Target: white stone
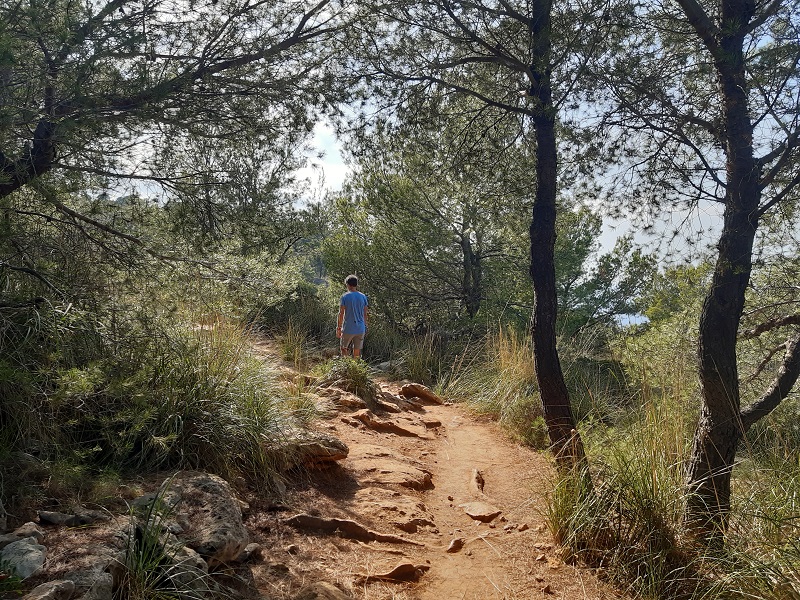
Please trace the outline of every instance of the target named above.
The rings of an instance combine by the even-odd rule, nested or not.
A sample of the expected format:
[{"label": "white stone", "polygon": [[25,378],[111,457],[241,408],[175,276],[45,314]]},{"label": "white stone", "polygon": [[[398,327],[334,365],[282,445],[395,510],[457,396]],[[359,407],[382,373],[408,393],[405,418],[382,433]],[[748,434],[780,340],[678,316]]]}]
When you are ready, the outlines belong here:
[{"label": "white stone", "polygon": [[0,553],[0,559],[10,565],[16,575],[23,579],[26,579],[35,573],[43,566],[46,556],[46,548],[38,543],[35,537],[28,537],[12,543],[6,546]]}]

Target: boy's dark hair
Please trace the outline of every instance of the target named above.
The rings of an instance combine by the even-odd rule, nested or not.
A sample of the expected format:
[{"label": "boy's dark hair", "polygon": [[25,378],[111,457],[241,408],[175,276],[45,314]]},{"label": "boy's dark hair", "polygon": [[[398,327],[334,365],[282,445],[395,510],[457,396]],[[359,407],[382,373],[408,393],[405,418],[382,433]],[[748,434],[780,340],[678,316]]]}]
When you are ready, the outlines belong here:
[{"label": "boy's dark hair", "polygon": [[358,286],[358,280],[357,276],[354,275],[350,275],[345,278],[345,284],[349,286],[356,287]]}]

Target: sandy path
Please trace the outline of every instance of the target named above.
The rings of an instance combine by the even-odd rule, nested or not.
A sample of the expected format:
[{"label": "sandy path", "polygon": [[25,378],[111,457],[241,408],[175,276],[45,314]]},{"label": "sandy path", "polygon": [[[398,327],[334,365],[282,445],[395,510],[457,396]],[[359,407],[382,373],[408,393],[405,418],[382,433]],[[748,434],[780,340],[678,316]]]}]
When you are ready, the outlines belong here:
[{"label": "sandy path", "polygon": [[[252,569],[256,585],[271,598],[295,598],[296,589],[313,581],[331,582],[349,598],[372,600],[506,600],[549,598],[590,600],[619,598],[619,593],[596,577],[593,570],[564,564],[542,517],[553,475],[549,456],[510,441],[494,422],[474,415],[461,405],[430,404],[398,412],[374,409],[365,420],[365,409],[344,405],[317,424],[320,430],[333,434],[347,444],[351,453],[335,467],[308,473],[308,477],[291,485],[287,499],[291,513],[306,513],[329,519],[349,519],[377,532],[400,536],[419,545],[359,541],[317,530],[296,530],[286,525],[286,514],[254,515],[249,525],[268,534],[255,537],[269,549],[269,559]],[[415,582],[373,581],[372,576],[386,574],[401,563],[423,567],[424,572]],[[462,505],[478,501],[494,506],[501,513],[488,524],[472,519]],[[482,492],[472,483],[474,470],[480,471],[484,482]],[[383,390],[397,395],[400,383],[381,382]],[[446,551],[453,540],[463,540],[463,547],[457,552]],[[388,431],[386,424],[398,425],[407,431]],[[275,578],[275,563],[284,576]],[[427,486],[416,485],[427,477]]]},{"label": "sandy path", "polygon": [[[463,538],[467,542],[459,553],[427,552],[432,567],[413,596],[422,600],[462,599],[468,600],[552,597],[571,598],[610,598],[613,592],[600,586],[587,572],[564,564],[557,558],[543,520],[544,494],[550,484],[551,471],[547,458],[541,454],[511,443],[493,423],[479,421],[458,406],[431,406],[427,411],[441,420],[443,426],[436,444],[433,481],[436,487],[424,494],[426,506],[434,515],[440,530],[448,543],[450,538]],[[461,504],[480,500],[503,511],[491,524],[480,523],[467,516]],[[474,470],[480,470],[484,481],[483,494],[472,483]]]},{"label": "sandy path", "polygon": [[[499,437],[494,427],[472,421],[467,415],[453,407],[430,407],[428,411],[442,420],[444,431],[437,449],[434,476],[435,489],[425,493],[426,504],[434,515],[441,531],[451,537],[464,539],[466,543],[462,551],[455,553],[436,553],[431,556],[432,567],[430,576],[419,590],[419,599],[461,598],[504,598],[515,589],[519,567],[505,547],[515,537],[536,538],[538,515],[535,510],[539,502],[531,496],[530,484],[546,472],[546,462],[533,453],[522,452]],[[482,501],[503,511],[502,516],[508,521],[487,525],[469,518],[460,505],[474,501]],[[477,487],[471,484],[474,470],[480,470],[484,480],[484,494],[479,493]],[[503,528],[514,524],[529,528],[526,533],[511,529],[507,534]],[[531,466],[540,473],[530,474]]]},{"label": "sandy path", "polygon": [[[458,405],[429,405],[413,417],[442,424],[422,438],[390,434],[354,426],[345,413],[328,424],[350,447],[352,456],[359,456],[363,447],[384,449],[386,461],[407,458],[431,474],[433,488],[418,492],[399,486],[374,483],[375,473],[392,469],[394,463],[371,462],[367,467],[350,457],[341,462],[343,472],[333,478],[339,485],[348,480],[347,490],[332,493],[321,480],[316,484],[326,498],[336,497],[334,505],[324,508],[318,495],[311,502],[318,511],[358,521],[376,530],[399,534],[425,546],[389,546],[377,543],[362,544],[349,556],[347,544],[338,543],[333,551],[341,567],[337,575],[340,585],[356,597],[426,600],[487,600],[541,598],[586,599],[613,598],[617,594],[594,577],[591,571],[564,564],[559,558],[543,520],[545,496],[552,474],[547,456],[509,441],[494,423],[477,417]],[[418,581],[412,584],[384,583],[352,585],[357,575],[385,573],[403,561],[430,567]],[[407,534],[394,528],[392,519],[410,500],[420,503],[436,525]],[[466,514],[463,504],[480,501],[497,508],[502,513],[490,523],[480,523]],[[376,487],[392,491],[397,508],[360,501],[361,493]],[[454,538],[465,541],[462,550],[450,553],[445,550]],[[472,483],[474,470],[480,471],[484,481],[483,494]],[[381,417],[401,422],[410,415],[385,415]]]}]

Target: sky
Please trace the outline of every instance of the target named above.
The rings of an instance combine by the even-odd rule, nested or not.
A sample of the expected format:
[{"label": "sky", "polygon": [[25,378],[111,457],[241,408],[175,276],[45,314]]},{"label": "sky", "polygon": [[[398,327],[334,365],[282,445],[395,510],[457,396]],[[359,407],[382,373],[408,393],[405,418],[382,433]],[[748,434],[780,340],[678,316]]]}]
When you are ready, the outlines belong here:
[{"label": "sky", "polygon": [[[340,149],[341,145],[332,127],[325,123],[319,123],[315,126],[312,144],[312,154],[309,158],[308,165],[300,171],[300,175],[309,179],[312,185],[330,191],[336,191],[340,190],[350,170],[344,162]],[[316,156],[322,154],[321,158]]]}]

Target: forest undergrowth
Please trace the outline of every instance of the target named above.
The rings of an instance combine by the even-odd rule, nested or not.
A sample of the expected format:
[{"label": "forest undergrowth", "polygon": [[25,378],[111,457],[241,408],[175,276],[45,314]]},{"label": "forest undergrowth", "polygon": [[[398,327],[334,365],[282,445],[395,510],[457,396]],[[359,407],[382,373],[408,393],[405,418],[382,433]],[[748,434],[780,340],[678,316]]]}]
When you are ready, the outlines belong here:
[{"label": "forest undergrowth", "polygon": [[[314,409],[298,390],[287,390],[269,366],[251,357],[249,337],[255,329],[275,337],[284,358],[321,375],[350,379],[355,389],[370,390],[370,370],[340,371],[323,354],[335,325],[335,299],[304,284],[256,310],[239,311],[171,302],[166,296],[147,305],[137,293],[111,299],[103,312],[56,304],[3,313],[0,391],[2,502],[9,514],[20,520],[44,503],[77,501],[109,506],[121,503],[120,486],[129,476],[178,468],[204,469],[255,489],[268,490],[281,475],[292,432],[314,420]],[[600,355],[595,340],[564,340],[562,353],[575,409],[587,446],[593,487],[587,490],[581,477],[565,477],[553,483],[546,518],[554,538],[569,559],[602,568],[619,588],[639,598],[795,598],[800,573],[800,546],[796,543],[800,473],[791,412],[778,412],[752,437],[735,472],[736,498],[724,548],[702,547],[683,525],[686,496],[683,476],[697,407],[688,341],[658,341],[655,329],[644,336],[617,339]],[[515,441],[546,451],[548,443],[527,334],[502,326],[460,339],[438,335],[404,336],[378,321],[371,327],[365,358],[401,379],[423,380],[448,397],[498,421]]]}]

